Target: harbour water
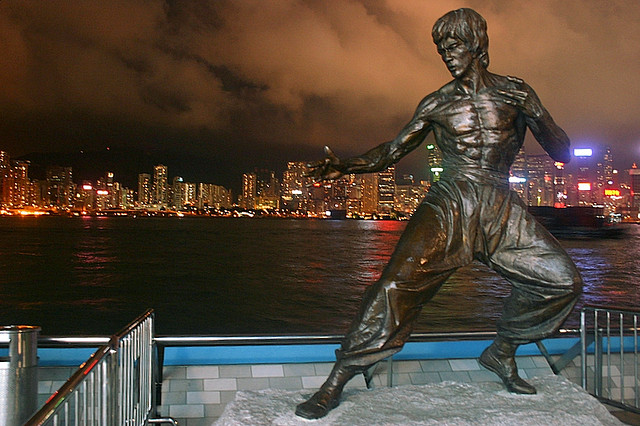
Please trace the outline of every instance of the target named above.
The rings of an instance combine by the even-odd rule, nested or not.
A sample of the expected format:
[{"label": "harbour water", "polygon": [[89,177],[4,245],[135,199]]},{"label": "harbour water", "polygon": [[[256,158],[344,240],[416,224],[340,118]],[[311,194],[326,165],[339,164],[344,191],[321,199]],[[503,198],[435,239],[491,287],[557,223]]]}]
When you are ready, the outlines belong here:
[{"label": "harbour water", "polygon": [[[41,217],[0,217],[0,325],[19,324],[40,325],[44,335],[110,335],[148,308],[156,309],[157,333],[163,335],[343,334],[357,309],[365,288],[378,277],[407,222],[382,221],[221,218]],[[560,240],[584,276],[585,292],[577,308],[585,304],[635,308],[640,307],[640,226],[630,225],[626,236],[619,239]],[[416,331],[493,330],[501,309],[501,299],[509,293],[509,284],[482,264],[475,263],[456,272],[422,312]],[[565,325],[575,328],[578,318],[577,309]]]}]

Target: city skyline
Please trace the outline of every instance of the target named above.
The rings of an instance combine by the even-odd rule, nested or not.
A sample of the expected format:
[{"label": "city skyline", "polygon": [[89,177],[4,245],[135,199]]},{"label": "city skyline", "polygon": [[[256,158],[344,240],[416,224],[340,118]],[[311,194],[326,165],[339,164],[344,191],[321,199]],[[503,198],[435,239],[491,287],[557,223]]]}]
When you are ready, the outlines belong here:
[{"label": "city skyline", "polygon": [[[438,181],[445,166],[438,146],[429,144],[427,163],[429,171],[427,181],[410,174],[397,173],[394,165],[381,172],[358,175],[347,175],[335,181],[320,183],[306,176],[306,162],[287,161],[285,172],[280,173],[261,167],[243,172],[241,190],[235,192],[219,184],[194,180],[169,171],[165,164],[155,164],[151,169],[137,172],[137,185],[130,187],[124,184],[114,172],[107,168],[94,180],[77,179],[71,166],[47,165],[45,178],[34,178],[30,173],[31,165],[29,161],[11,159],[7,152],[0,150],[0,207],[7,209],[38,208],[72,211],[144,210],[149,211],[173,210],[194,212],[236,208],[247,210],[305,212],[313,217],[322,216],[330,210],[347,217],[412,215],[433,182]],[[594,148],[573,148],[571,164],[555,162],[546,154],[527,154],[524,149],[519,152],[510,171],[509,184],[528,206],[568,207],[573,206],[601,206],[608,212],[634,217],[640,204],[640,170],[636,165],[628,170],[617,171],[610,146]]]},{"label": "city skyline", "polygon": [[[0,143],[14,158],[33,153],[132,151],[169,163],[183,175],[182,165],[190,165],[195,178],[231,186],[227,180],[255,167],[276,169],[287,161],[318,160],[326,143],[340,156],[356,155],[394,136],[410,118],[421,97],[450,80],[431,40],[430,28],[439,16],[456,7],[473,7],[488,20],[492,72],[520,76],[533,86],[560,126],[567,131],[574,147],[610,145],[619,169],[628,169],[640,156],[640,124],[634,115],[640,105],[639,86],[631,77],[639,72],[640,12],[632,0],[605,2],[547,0],[527,3],[466,1],[417,2],[388,0],[335,2],[293,1],[258,3],[247,0],[204,2],[158,2],[80,2],[0,2],[0,26],[3,30],[0,75],[4,81],[0,91]],[[399,170],[425,177],[425,145],[397,165]],[[526,144],[529,152],[542,152],[529,135]]]}]

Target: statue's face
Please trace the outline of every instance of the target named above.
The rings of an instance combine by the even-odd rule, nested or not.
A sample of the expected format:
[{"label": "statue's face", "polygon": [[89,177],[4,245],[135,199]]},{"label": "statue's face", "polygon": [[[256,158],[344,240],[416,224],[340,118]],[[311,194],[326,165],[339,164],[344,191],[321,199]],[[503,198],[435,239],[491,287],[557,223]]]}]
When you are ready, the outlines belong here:
[{"label": "statue's face", "polygon": [[464,76],[470,68],[475,56],[469,51],[469,50],[464,42],[455,38],[447,37],[440,42],[437,46],[437,50],[450,73],[454,78],[458,78]]}]

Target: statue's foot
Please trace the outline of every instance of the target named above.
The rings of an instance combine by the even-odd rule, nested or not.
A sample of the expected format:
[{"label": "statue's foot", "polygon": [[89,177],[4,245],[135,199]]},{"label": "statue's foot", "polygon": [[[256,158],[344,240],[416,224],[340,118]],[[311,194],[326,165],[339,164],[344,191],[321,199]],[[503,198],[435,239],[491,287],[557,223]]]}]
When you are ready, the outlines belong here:
[{"label": "statue's foot", "polygon": [[296,408],[295,414],[300,417],[311,420],[323,417],[331,410],[339,405],[340,401],[340,392],[335,390],[322,388],[317,392],[308,400],[298,405]]},{"label": "statue's foot", "polygon": [[479,362],[482,366],[496,374],[503,382],[509,392],[520,394],[537,394],[535,387],[534,387],[518,376],[517,367],[515,361],[514,356],[505,354],[500,351],[495,343],[484,350],[480,357]]}]

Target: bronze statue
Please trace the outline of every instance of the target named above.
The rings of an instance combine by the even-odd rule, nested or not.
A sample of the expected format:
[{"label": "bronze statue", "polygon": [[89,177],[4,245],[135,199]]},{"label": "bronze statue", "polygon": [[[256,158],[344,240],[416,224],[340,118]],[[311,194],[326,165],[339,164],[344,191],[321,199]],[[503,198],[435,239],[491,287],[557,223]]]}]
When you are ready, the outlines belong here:
[{"label": "bronze statue", "polygon": [[526,206],[508,186],[509,169],[522,145],[527,127],[552,158],[563,163],[570,160],[569,139],[543,106],[532,88],[520,79],[493,74],[487,70],[489,62],[486,22],[477,12],[467,8],[450,11],[435,23],[431,33],[438,52],[454,79],[421,101],[412,119],[393,141],[384,143],[357,157],[340,160],[325,146],[326,159],[309,165],[309,175],[317,179],[336,179],[345,174],[382,171],[421,144],[429,132],[433,132],[443,156],[443,172],[440,181],[434,184],[408,224],[379,280],[366,291],[359,313],[336,353],[337,360],[327,380],[311,398],[297,406],[296,414],[307,419],[321,418],[338,405],[343,387],[352,377],[400,350],[408,338],[423,305],[430,300],[454,271],[476,259],[483,262],[508,280],[513,286],[497,325],[497,339],[480,355],[480,364],[500,377],[510,393],[535,394],[537,390],[519,376],[514,356],[518,346],[548,337],[556,331],[569,314],[582,290],[582,280],[573,262],[557,241],[528,212]]}]

